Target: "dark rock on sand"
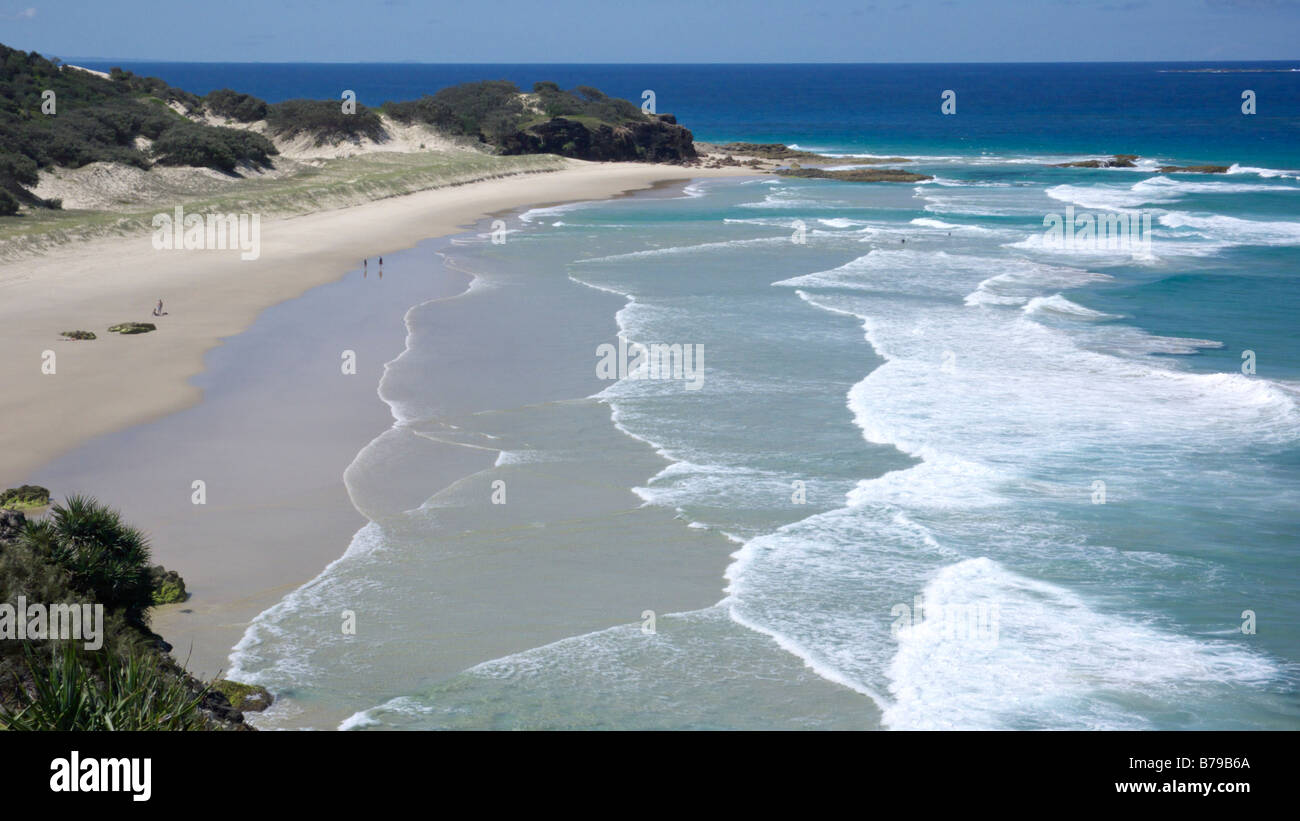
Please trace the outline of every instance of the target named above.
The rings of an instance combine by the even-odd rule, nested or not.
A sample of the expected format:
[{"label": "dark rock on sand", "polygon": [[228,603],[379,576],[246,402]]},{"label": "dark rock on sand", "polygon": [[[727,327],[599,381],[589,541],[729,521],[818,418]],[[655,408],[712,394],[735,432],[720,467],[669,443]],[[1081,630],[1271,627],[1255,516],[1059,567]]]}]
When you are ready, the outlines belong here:
[{"label": "dark rock on sand", "polygon": [[109,327],[109,331],[126,335],[150,332],[156,330],[156,325],[152,323],[138,322],[125,322]]},{"label": "dark rock on sand", "polygon": [[212,682],[212,689],[217,693],[221,694],[233,709],[239,712],[259,712],[268,708],[274,701],[273,695],[264,687],[256,685],[249,685],[224,679]]},{"label": "dark rock on sand", "polygon": [[0,508],[27,509],[44,507],[50,503],[50,491],[42,486],[30,485],[23,485],[18,487],[8,489],[0,493]]}]

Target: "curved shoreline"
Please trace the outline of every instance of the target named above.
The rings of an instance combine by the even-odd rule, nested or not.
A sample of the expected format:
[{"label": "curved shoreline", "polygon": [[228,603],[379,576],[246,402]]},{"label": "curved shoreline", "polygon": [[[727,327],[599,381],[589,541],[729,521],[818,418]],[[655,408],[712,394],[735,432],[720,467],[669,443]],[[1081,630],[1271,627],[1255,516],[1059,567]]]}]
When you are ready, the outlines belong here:
[{"label": "curved shoreline", "polygon": [[[463,668],[624,621],[628,591],[640,603],[686,610],[716,601],[730,545],[718,540],[713,551],[699,549],[707,534],[688,530],[683,541],[695,548],[677,557],[674,575],[653,574],[615,547],[582,563],[584,573],[572,572],[537,589],[526,585],[545,576],[535,562],[549,563],[584,544],[581,537],[556,554],[539,530],[540,545],[527,537],[528,549],[510,557],[509,537],[497,537],[520,526],[531,533],[547,521],[561,530],[621,526],[681,531],[683,525],[666,510],[643,510],[631,487],[668,462],[612,423],[607,406],[594,401],[585,375],[578,380],[586,389],[573,391],[569,381],[558,387],[548,375],[519,388],[481,390],[479,379],[442,354],[450,341],[473,350],[477,330],[495,336],[490,316],[508,325],[519,316],[509,305],[534,305],[532,287],[551,292],[554,284],[521,271],[506,285],[497,280],[511,267],[481,269],[444,258],[437,270],[465,275],[454,292],[407,304],[401,316],[405,342],[395,358],[389,348],[379,388],[368,387],[370,404],[385,408],[386,426],[371,429],[348,463],[344,484],[363,525],[334,540],[334,552],[311,569],[301,586],[249,615],[230,655],[231,675],[257,681],[286,696],[262,720],[279,727],[332,727],[361,707],[334,716],[314,695],[323,675],[334,692],[362,653],[375,656],[359,668],[386,670],[385,681],[411,673],[384,654],[383,644],[410,627],[384,623],[374,601],[355,591],[359,579],[402,601],[425,601],[424,622],[453,632],[457,640],[428,647],[410,660],[424,675],[436,670],[449,675]],[[556,433],[529,413],[555,420],[546,407],[586,405],[580,416],[608,428],[602,439],[625,456],[615,461],[635,479],[611,473],[575,507],[542,499],[516,464],[499,458],[524,446],[547,450],[542,441]],[[526,613],[534,601],[548,618],[528,623],[518,636],[481,614],[466,615],[467,607],[438,608],[444,596],[463,597],[475,610],[507,616],[514,604]],[[438,498],[463,514],[455,527],[419,526],[420,551],[413,554],[401,536],[427,505],[439,508]],[[355,608],[363,634],[372,639],[341,650],[321,627],[340,607]],[[510,478],[511,508],[474,509],[472,500],[499,474]],[[458,564],[457,540],[474,530],[490,535],[491,548],[466,565]],[[421,374],[432,398],[447,397],[450,405],[427,411],[420,400],[406,410],[412,374]],[[500,560],[512,567],[521,587],[513,593],[484,571]],[[574,313],[602,326],[615,323],[613,316],[557,295]],[[571,325],[545,311],[531,316],[533,331],[549,325],[565,338]],[[388,260],[399,275],[414,260],[423,271],[430,255],[417,250]],[[548,474],[566,469],[548,461],[544,483],[562,499],[571,484]],[[463,426],[467,418],[514,417],[502,430],[493,424]],[[567,357],[554,365],[568,374],[589,372]],[[407,356],[425,359],[404,373],[399,363]],[[335,652],[347,652],[348,664],[328,663]],[[323,314],[330,306],[318,299],[307,309]],[[476,293],[494,304],[456,300]],[[402,596],[408,576],[422,582]],[[417,314],[432,310],[441,319],[433,323]],[[345,691],[363,693],[369,688],[357,682]],[[432,602],[424,598],[430,588],[442,591]],[[383,388],[392,378],[396,390],[389,396]],[[624,578],[611,588],[610,572]],[[431,328],[440,328],[441,337],[427,338]],[[441,361],[445,369],[426,370],[431,363]],[[582,598],[580,609],[567,604]]]},{"label": "curved shoreline", "polygon": [[[191,600],[155,610],[155,629],[175,645],[177,658],[198,675],[213,675],[230,665],[226,658],[253,619],[341,559],[355,534],[374,514],[341,479],[364,448],[393,427],[395,416],[374,375],[379,363],[386,369],[409,343],[409,313],[418,306],[470,293],[476,275],[439,265],[430,274],[427,251],[386,251],[389,277],[380,281],[374,256],[366,280],[352,263],[338,263],[345,275],[334,277],[328,267],[314,273],[325,282],[306,282],[303,293],[257,311],[245,328],[195,355],[203,368],[184,383],[195,400],[181,407],[163,409],[151,418],[130,420],[125,428],[67,443],[66,453],[44,462],[38,473],[59,495],[85,491],[111,502],[152,532],[157,558],[180,572],[191,582]],[[515,201],[477,216],[470,225],[556,201],[557,185],[587,195],[562,202],[600,200],[699,176],[674,167],[597,166],[587,174],[556,173],[544,186],[506,196]],[[445,448],[427,474],[428,481],[393,489],[383,504],[418,505],[432,488],[444,487],[490,465],[494,456],[462,448]],[[338,349],[355,348],[363,382],[338,377]],[[207,481],[210,508],[190,506],[189,482],[195,475]],[[432,243],[437,252],[465,227],[436,238],[414,240],[413,245]],[[159,333],[121,341],[149,341]],[[302,413],[314,405],[329,411]]]},{"label": "curved shoreline", "polygon": [[[0,264],[0,347],[11,353],[0,365],[0,413],[8,423],[0,432],[0,486],[19,484],[34,470],[95,437],[157,419],[195,405],[203,395],[191,380],[204,370],[204,356],[227,339],[245,331],[263,311],[353,271],[356,260],[410,248],[423,240],[455,234],[482,218],[514,209],[613,197],[664,182],[698,177],[754,175],[753,170],[680,168],[676,166],[571,161],[565,170],[444,187],[305,216],[265,221],[260,258],[242,262],[238,251],[155,251],[149,234],[62,246],[38,259]],[[131,319],[148,319],[147,311],[161,298],[169,315],[154,333],[125,337],[103,334],[93,342],[60,342],[59,332],[72,327],[96,329]],[[56,373],[42,373],[46,350],[56,352]]]}]

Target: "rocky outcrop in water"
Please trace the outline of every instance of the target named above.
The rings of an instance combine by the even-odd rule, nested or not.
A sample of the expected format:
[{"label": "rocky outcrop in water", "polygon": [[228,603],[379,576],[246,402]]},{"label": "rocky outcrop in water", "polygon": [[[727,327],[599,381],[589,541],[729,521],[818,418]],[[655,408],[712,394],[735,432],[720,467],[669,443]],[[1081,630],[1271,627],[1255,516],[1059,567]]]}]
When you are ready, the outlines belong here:
[{"label": "rocky outcrop in water", "polygon": [[1231,166],[1211,165],[1201,165],[1199,166],[1161,166],[1158,170],[1162,173],[1194,173],[1223,174],[1228,172]]},{"label": "rocky outcrop in water", "polygon": [[1107,160],[1100,160],[1094,159],[1054,164],[1049,167],[1070,168],[1135,168],[1138,155],[1124,154],[1118,154]]},{"label": "rocky outcrop in water", "polygon": [[833,171],[817,168],[795,168],[781,169],[774,172],[780,176],[827,179],[855,182],[916,182],[930,180],[933,176],[909,172],[901,169],[881,168],[837,170]]}]

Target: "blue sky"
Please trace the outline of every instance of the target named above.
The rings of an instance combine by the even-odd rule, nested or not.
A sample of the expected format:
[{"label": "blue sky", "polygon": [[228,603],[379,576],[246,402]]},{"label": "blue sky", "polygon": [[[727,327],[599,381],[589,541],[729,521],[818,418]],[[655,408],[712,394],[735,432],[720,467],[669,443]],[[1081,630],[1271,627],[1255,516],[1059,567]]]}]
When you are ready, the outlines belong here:
[{"label": "blue sky", "polygon": [[168,0],[0,0],[0,43],[53,56],[192,61],[429,62],[929,62],[1128,60],[1288,60],[1300,56],[1300,0],[917,0],[770,2],[743,0],[463,0],[457,2],[409,0]]}]

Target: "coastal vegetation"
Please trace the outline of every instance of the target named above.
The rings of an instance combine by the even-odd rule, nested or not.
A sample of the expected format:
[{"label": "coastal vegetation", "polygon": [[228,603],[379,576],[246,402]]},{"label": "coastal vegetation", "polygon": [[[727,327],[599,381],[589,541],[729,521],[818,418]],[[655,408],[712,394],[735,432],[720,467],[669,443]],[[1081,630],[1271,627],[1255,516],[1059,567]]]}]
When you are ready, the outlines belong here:
[{"label": "coastal vegetation", "polygon": [[147,231],[159,207],[226,213],[256,212],[268,217],[287,217],[440,187],[564,167],[563,158],[692,163],[696,157],[692,135],[669,115],[657,115],[585,85],[566,91],[554,83],[538,83],[527,94],[508,81],[469,82],[412,100],[344,113],[338,100],[291,100],[273,104],[236,90],[219,89],[202,96],[115,67],[105,75],[0,45],[4,74],[0,76],[0,257],[15,260],[69,241]]},{"label": "coastal vegetation", "polygon": [[152,603],[151,581],[149,571],[150,547],[143,533],[123,522],[117,512],[88,497],[74,496],[61,503],[54,503],[47,517],[26,525],[19,542],[34,555],[41,557],[63,572],[63,578],[70,589],[91,598],[109,610],[120,612],[129,623],[142,626],[146,623],[145,613]]},{"label": "coastal vegetation", "polygon": [[219,89],[211,92],[204,98],[207,108],[214,115],[243,123],[250,123],[267,118],[269,108],[266,102],[247,94],[243,94],[229,89]]},{"label": "coastal vegetation", "polygon": [[241,162],[265,166],[278,151],[265,136],[252,132],[203,124],[187,117],[186,112],[203,112],[206,103],[198,96],[169,86],[158,78],[143,78],[116,68],[108,77],[64,65],[57,61],[0,45],[0,141],[0,214],[16,214],[15,203],[42,208],[59,208],[61,202],[36,196],[27,189],[38,184],[38,170],[55,166],[77,168],[93,162],[113,162],[145,169],[155,164],[204,166],[229,173]]},{"label": "coastal vegetation", "polygon": [[42,169],[75,169],[101,161],[146,170],[156,166],[207,168],[226,174],[273,168],[280,151],[275,142],[302,139],[317,147],[368,141],[381,145],[391,139],[384,117],[402,125],[419,124],[495,155],[551,154],[582,159],[681,162],[696,159],[692,135],[671,116],[644,112],[637,105],[585,85],[568,92],[552,82],[538,82],[529,94],[507,81],[466,82],[408,102],[388,102],[376,110],[357,103],[345,107],[337,100],[292,99],[273,104],[228,88],[201,96],[116,67],[105,75],[0,45],[0,204],[0,216],[13,216],[23,210],[62,208],[60,198],[35,195]]},{"label": "coastal vegetation", "polygon": [[164,180],[150,180],[119,195],[128,198],[109,208],[65,210],[34,209],[26,212],[21,219],[0,220],[0,257],[13,258],[38,253],[55,244],[88,238],[147,232],[161,204],[168,210],[181,203],[188,213],[261,213],[264,218],[305,214],[328,208],[341,208],[383,198],[486,179],[557,170],[563,166],[564,159],[549,155],[498,156],[470,150],[449,151],[379,152],[327,158],[297,167],[291,174],[225,178],[205,177],[176,186]]},{"label": "coastal vegetation", "polygon": [[13,707],[0,706],[0,728],[11,730],[42,731],[151,731],[208,729],[208,720],[200,708],[207,689],[193,690],[180,676],[170,675],[145,653],[108,653],[80,654],[71,643],[47,651],[34,650],[25,644],[24,657],[30,684],[16,689]]},{"label": "coastal vegetation", "polygon": [[365,138],[379,142],[387,138],[382,122],[374,111],[357,102],[354,112],[344,112],[341,104],[337,101],[294,99],[267,106],[266,118],[271,134],[278,138],[291,139],[305,134],[311,138],[317,146]]},{"label": "coastal vegetation", "polygon": [[[102,622],[98,627],[99,646],[89,650],[83,637],[31,632],[20,640],[0,641],[0,730],[168,730],[245,729],[242,712],[232,707],[224,691],[240,685],[225,683],[220,687],[199,682],[187,674],[169,655],[170,646],[148,628],[148,610],[160,599],[184,595],[184,584],[176,574],[149,564],[150,550],[147,538],[112,509],[90,498],[74,496],[53,505],[46,517],[30,522],[21,512],[0,510],[0,603],[10,604],[10,612],[0,617],[0,632],[12,639],[13,622],[17,602],[69,608],[102,607]],[[16,496],[31,498],[33,486],[24,486]],[[247,702],[261,689],[249,687],[242,700]],[[253,706],[270,698],[257,695]]]},{"label": "coastal vegetation", "polygon": [[381,111],[402,123],[420,122],[453,135],[471,138],[502,154],[554,154],[581,159],[662,162],[680,162],[696,158],[692,135],[670,115],[650,114],[628,100],[611,97],[590,86],[580,86],[568,92],[553,82],[535,82],[531,93],[525,94],[513,83],[502,80],[460,84],[410,102],[385,103]]}]

